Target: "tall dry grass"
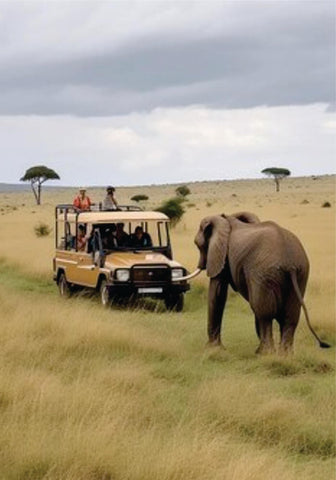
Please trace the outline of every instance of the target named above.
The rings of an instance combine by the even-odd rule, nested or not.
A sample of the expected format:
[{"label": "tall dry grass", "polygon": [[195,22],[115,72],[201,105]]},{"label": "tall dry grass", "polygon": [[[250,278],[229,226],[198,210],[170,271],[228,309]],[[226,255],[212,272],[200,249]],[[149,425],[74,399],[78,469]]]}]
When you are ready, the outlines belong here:
[{"label": "tall dry grass", "polygon": [[[0,399],[1,428],[0,433],[0,478],[6,480],[97,480],[216,479],[220,480],[307,479],[334,478],[335,432],[335,350],[319,350],[303,320],[296,335],[295,356],[285,359],[274,356],[259,358],[254,353],[257,344],[252,315],[246,302],[231,293],[222,328],[226,350],[206,350],[206,276],[199,277],[188,296],[183,315],[156,310],[115,308],[105,312],[94,299],[79,297],[65,302],[58,298],[52,278],[53,236],[37,238],[33,227],[40,222],[53,226],[53,210],[56,203],[71,201],[75,190],[45,191],[43,206],[35,207],[31,193],[21,193],[0,195]],[[271,180],[203,183],[191,185],[190,205],[182,221],[172,232],[175,257],[192,270],[196,264],[198,255],[192,241],[200,219],[207,214],[252,210],[263,220],[272,219],[297,234],[306,248],[311,264],[311,274],[306,299],[313,325],[323,337],[334,343],[335,257],[334,176],[317,179],[285,179],[280,194],[275,194]],[[153,206],[174,193],[175,185],[162,187],[140,187],[117,189],[118,199],[124,204],[134,193],[147,193]],[[99,200],[105,190],[91,191],[94,200]],[[320,207],[325,200],[331,202],[332,208]]]},{"label": "tall dry grass", "polygon": [[66,303],[57,297],[37,292],[21,292],[19,301],[15,288],[1,287],[0,299],[3,306],[0,328],[0,404],[2,423],[0,438],[0,468],[3,479],[148,479],[238,479],[242,480],[331,478],[333,470],[334,440],[334,388],[330,381],[333,374],[332,354],[326,357],[309,345],[309,355],[301,353],[294,361],[275,358],[256,359],[251,349],[244,348],[244,343],[251,342],[251,333],[240,336],[242,328],[237,321],[231,333],[232,338],[239,338],[243,348],[225,352],[203,351],[203,317],[189,308],[184,318],[177,314],[159,314],[143,311],[105,311],[95,302],[85,299],[74,299]]}]

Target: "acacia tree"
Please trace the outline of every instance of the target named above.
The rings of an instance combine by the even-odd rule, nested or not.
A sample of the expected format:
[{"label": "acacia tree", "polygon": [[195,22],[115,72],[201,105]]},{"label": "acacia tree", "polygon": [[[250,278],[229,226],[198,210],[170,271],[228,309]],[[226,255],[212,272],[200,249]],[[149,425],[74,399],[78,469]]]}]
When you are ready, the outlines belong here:
[{"label": "acacia tree", "polygon": [[53,180],[60,179],[59,175],[53,170],[45,166],[34,166],[28,169],[27,169],[24,175],[19,181],[30,181],[32,190],[36,200],[37,205],[40,205],[41,201],[41,193],[42,185],[45,181],[49,180]]},{"label": "acacia tree", "polygon": [[142,194],[138,194],[131,197],[131,200],[136,202],[138,203],[142,201],[146,201],[150,198],[146,195]]},{"label": "acacia tree", "polygon": [[276,185],[276,191],[279,192],[280,190],[280,181],[284,178],[290,175],[291,173],[289,170],[284,168],[271,167],[269,168],[265,168],[260,172],[270,177],[273,177]]}]

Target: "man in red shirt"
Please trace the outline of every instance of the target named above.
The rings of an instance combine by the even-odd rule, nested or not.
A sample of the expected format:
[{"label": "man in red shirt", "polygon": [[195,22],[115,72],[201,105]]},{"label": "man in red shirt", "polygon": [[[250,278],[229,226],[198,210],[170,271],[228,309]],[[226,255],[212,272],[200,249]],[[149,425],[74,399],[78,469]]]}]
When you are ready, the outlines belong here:
[{"label": "man in red shirt", "polygon": [[80,210],[90,210],[91,206],[92,203],[90,199],[86,194],[86,190],[84,187],[80,187],[78,196],[76,196],[73,202],[73,206],[79,209]]}]

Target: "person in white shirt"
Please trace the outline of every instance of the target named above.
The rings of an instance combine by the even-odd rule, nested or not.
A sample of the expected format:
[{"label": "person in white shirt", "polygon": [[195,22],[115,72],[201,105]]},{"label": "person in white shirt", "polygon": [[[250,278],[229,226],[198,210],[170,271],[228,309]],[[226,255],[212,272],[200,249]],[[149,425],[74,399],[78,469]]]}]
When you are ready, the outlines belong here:
[{"label": "person in white shirt", "polygon": [[115,188],[111,186],[108,186],[106,190],[107,193],[103,203],[103,206],[104,210],[114,210],[118,209],[118,203],[114,196]]}]

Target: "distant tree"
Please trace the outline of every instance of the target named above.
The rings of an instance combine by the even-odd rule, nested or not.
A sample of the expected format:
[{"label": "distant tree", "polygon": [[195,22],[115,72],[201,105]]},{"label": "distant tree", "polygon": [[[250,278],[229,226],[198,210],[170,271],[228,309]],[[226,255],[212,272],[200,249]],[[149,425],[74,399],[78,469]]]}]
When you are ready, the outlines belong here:
[{"label": "distant tree", "polygon": [[131,197],[132,202],[133,201],[138,202],[142,201],[146,201],[150,198],[146,195],[142,194],[138,194]]},{"label": "distant tree", "polygon": [[182,205],[184,199],[180,197],[176,197],[167,200],[162,203],[156,210],[165,214],[170,218],[172,225],[173,226],[175,226],[181,219],[185,211]]},{"label": "distant tree", "polygon": [[191,192],[188,186],[186,185],[182,185],[178,187],[177,187],[175,191],[177,195],[177,196],[181,197],[185,197],[191,193]]},{"label": "distant tree", "polygon": [[276,192],[280,191],[280,181],[284,178],[292,174],[289,170],[284,168],[271,167],[269,168],[265,168],[260,172],[270,177],[273,177],[276,185]]},{"label": "distant tree", "polygon": [[24,176],[19,181],[30,181],[32,190],[36,200],[37,205],[40,205],[41,201],[41,196],[42,184],[48,180],[53,180],[60,179],[59,175],[53,170],[45,166],[34,166],[25,171]]}]

